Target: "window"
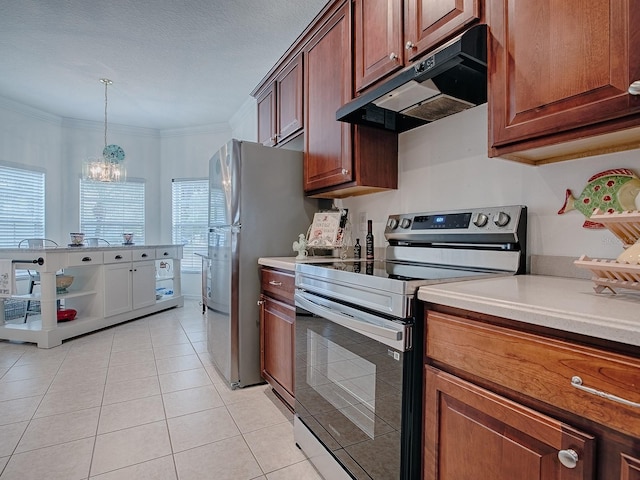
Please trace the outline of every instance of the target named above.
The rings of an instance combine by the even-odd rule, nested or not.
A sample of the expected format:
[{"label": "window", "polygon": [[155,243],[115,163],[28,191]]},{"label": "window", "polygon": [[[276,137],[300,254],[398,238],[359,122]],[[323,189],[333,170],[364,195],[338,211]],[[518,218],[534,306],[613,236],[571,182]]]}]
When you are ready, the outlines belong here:
[{"label": "window", "polygon": [[206,252],[208,243],[207,239],[208,231],[208,193],[209,185],[207,179],[172,179],[172,240],[174,244],[183,244],[183,259],[181,265],[181,271],[201,271],[201,259],[193,253],[198,252]]},{"label": "window", "polygon": [[30,238],[45,238],[45,173],[41,171],[0,165],[0,247],[16,248],[21,239]]},{"label": "window", "polygon": [[85,238],[96,237],[104,239],[113,244],[119,244],[123,242],[123,233],[134,233],[134,243],[144,244],[145,238],[145,182],[129,179],[125,182],[119,183],[99,182],[80,180],[80,229],[85,234]]}]

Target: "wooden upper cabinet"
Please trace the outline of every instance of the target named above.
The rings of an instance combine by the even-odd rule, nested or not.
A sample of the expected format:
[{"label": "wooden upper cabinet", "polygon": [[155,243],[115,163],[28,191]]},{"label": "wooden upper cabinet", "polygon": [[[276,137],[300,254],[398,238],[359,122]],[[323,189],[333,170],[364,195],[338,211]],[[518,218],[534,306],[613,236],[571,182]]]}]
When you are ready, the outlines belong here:
[{"label": "wooden upper cabinet", "polygon": [[407,60],[411,61],[430,49],[464,30],[468,26],[481,18],[480,0],[405,0],[405,46],[407,53]]},{"label": "wooden upper cabinet", "polygon": [[275,85],[271,83],[256,99],[257,103],[258,123],[258,142],[268,146],[274,146],[276,138],[276,98]]},{"label": "wooden upper cabinet", "polygon": [[[582,152],[549,149],[519,156],[521,151],[560,143],[592,135],[598,135],[640,125],[640,97],[631,95],[627,91],[631,83],[640,79],[640,3],[635,1],[587,0],[578,9],[574,3],[545,0],[517,3],[506,0],[490,0],[488,15],[490,30],[489,61],[489,126],[490,156],[502,156],[532,163],[584,156],[587,152],[598,153],[598,146],[605,146],[604,140],[590,145]],[[617,150],[626,140],[618,138]],[[638,145],[640,136],[635,132],[634,140]]]},{"label": "wooden upper cabinet", "polygon": [[303,129],[303,86],[302,55],[298,54],[290,63],[286,65],[273,82],[269,84],[256,98],[258,114],[258,142],[268,146],[275,146],[284,143]]},{"label": "wooden upper cabinet", "polygon": [[402,2],[397,0],[354,0],[353,5],[355,46],[354,79],[356,92],[360,91],[387,75],[401,68],[404,64],[404,49],[402,19]]},{"label": "wooden upper cabinet", "polygon": [[276,143],[283,143],[303,128],[303,75],[302,54],[299,54],[288,64],[276,80],[277,102],[277,122]]},{"label": "wooden upper cabinet", "polygon": [[306,192],[347,182],[353,179],[351,148],[351,124],[336,121],[335,115],[338,108],[351,99],[351,46],[350,11],[349,4],[345,3],[314,36],[304,49],[305,117],[306,134],[305,139],[304,187]]},{"label": "wooden upper cabinet", "polygon": [[392,0],[353,0],[354,30],[355,43],[354,48],[354,77],[356,94],[381,79],[407,65],[413,60],[464,30],[468,26],[481,18],[480,0]]}]

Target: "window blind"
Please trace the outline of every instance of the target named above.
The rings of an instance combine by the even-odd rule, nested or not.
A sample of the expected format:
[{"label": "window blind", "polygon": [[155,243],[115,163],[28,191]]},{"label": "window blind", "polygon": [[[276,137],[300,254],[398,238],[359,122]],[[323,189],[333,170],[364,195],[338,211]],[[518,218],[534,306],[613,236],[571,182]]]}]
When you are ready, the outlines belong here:
[{"label": "window blind", "polygon": [[181,271],[201,271],[201,258],[195,255],[195,252],[203,253],[207,251],[208,233],[208,191],[209,187],[207,179],[172,179],[172,240],[174,244],[184,244]]},{"label": "window blind", "polygon": [[145,244],[145,181],[128,180],[121,183],[97,182],[80,179],[80,228],[87,238],[95,237],[102,238],[113,244],[123,244],[123,233],[134,233],[133,242],[139,244]]},{"label": "window blind", "polygon": [[0,246],[13,248],[17,247],[20,240],[27,238],[45,238],[45,173],[41,171],[0,165]]}]

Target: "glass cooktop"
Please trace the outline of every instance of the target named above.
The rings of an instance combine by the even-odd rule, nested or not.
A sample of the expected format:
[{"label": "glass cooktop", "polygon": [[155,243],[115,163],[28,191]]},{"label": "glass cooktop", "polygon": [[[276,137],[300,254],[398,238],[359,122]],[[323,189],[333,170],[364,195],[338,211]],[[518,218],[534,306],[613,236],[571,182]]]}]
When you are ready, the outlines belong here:
[{"label": "glass cooktop", "polygon": [[470,269],[448,266],[442,266],[426,264],[419,264],[396,262],[380,260],[346,260],[327,263],[321,262],[304,264],[316,268],[327,269],[335,271],[342,271],[350,273],[405,281],[435,281],[456,278],[485,275],[489,275],[495,273],[494,271],[475,269]]}]

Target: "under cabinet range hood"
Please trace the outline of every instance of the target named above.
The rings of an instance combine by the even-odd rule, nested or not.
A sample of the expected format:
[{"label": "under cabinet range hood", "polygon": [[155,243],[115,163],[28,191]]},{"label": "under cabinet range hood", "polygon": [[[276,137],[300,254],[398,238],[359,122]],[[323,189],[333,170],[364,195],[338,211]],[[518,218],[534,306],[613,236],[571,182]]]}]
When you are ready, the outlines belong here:
[{"label": "under cabinet range hood", "polygon": [[400,133],[481,104],[487,102],[487,25],[481,24],[470,28],[462,35],[383,83],[341,107],[336,114],[337,120],[349,123],[371,126],[393,131]]}]

